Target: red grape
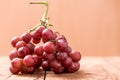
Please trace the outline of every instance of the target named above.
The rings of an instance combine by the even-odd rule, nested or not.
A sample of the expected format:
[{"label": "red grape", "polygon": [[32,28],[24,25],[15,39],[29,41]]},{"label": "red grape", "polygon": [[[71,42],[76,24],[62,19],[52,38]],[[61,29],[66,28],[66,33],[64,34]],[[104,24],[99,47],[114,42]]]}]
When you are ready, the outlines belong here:
[{"label": "red grape", "polygon": [[34,67],[34,57],[33,59],[32,55],[28,55],[26,56],[25,56],[23,60],[23,64],[28,67]]},{"label": "red grape", "polygon": [[32,42],[36,44],[40,43],[40,39],[36,39],[32,38]]},{"label": "red grape", "polygon": [[43,70],[48,71],[50,70],[50,66],[48,61],[43,61],[41,67],[42,65]]},{"label": "red grape", "polygon": [[34,53],[34,51],[35,45],[33,43],[30,43],[26,44],[26,46],[29,50],[31,55],[32,54]]},{"label": "red grape", "polygon": [[43,46],[44,51],[47,53],[55,53],[56,49],[54,42],[46,42]]},{"label": "red grape", "polygon": [[58,40],[56,42],[56,46],[59,51],[64,51],[67,46],[68,48],[68,46],[67,42],[63,39]]},{"label": "red grape", "polygon": [[39,55],[37,56],[42,56],[43,52],[44,52],[43,47],[44,46],[38,45],[37,45],[34,50],[34,54]]},{"label": "red grape", "polygon": [[19,48],[27,45],[26,44],[24,41],[19,41],[17,42],[15,47],[17,48],[15,49],[19,49]]},{"label": "red grape", "polygon": [[59,35],[56,37],[56,41],[62,39],[66,41],[67,43],[67,41],[64,35]]},{"label": "red grape", "polygon": [[18,74],[20,71],[17,69],[11,66],[10,65],[9,71],[10,69],[10,72],[14,74]]},{"label": "red grape", "polygon": [[27,43],[29,43],[31,39],[32,35],[31,37],[31,34],[26,32],[27,33],[23,33],[21,36],[21,39]]},{"label": "red grape", "polygon": [[69,57],[68,57],[63,61],[62,65],[63,63],[63,66],[67,68],[72,65],[72,61],[73,62],[71,58]]},{"label": "red grape", "polygon": [[69,56],[69,52],[70,54],[72,50],[71,47],[69,47],[69,46],[65,48],[64,52],[67,52]]},{"label": "red grape", "polygon": [[22,40],[20,39],[22,38],[20,38],[17,36],[16,36],[12,38],[11,43],[12,46],[15,47],[17,42]]},{"label": "red grape", "polygon": [[43,59],[46,60],[51,61],[55,59],[55,55],[53,54],[49,54],[45,52],[43,54]]},{"label": "red grape", "polygon": [[54,36],[52,35],[54,35],[52,30],[50,29],[44,29],[42,33],[42,36],[44,43],[50,40],[53,40],[54,38]]},{"label": "red grape", "polygon": [[18,58],[14,58],[13,60],[12,58],[11,64],[13,67],[20,71],[22,68],[23,64],[22,59]]},{"label": "red grape", "polygon": [[57,55],[57,60],[64,61],[68,56],[66,52],[58,52]]},{"label": "red grape", "polygon": [[33,74],[35,72],[35,68],[34,67],[30,67],[24,66],[23,67],[21,72],[27,74]]},{"label": "red grape", "polygon": [[71,57],[73,61],[78,62],[81,58],[81,56],[79,52],[77,51],[73,51],[70,53],[70,57]]},{"label": "red grape", "polygon": [[30,52],[28,48],[26,47],[20,47],[18,50],[18,56],[22,58],[23,58],[27,55],[31,53]]},{"label": "red grape", "polygon": [[67,68],[67,72],[71,73],[75,72],[79,70],[80,66],[79,62],[73,62],[72,65]]},{"label": "red grape", "polygon": [[18,57],[18,51],[17,50],[14,50],[10,51],[9,56],[10,61],[11,60]]},{"label": "red grape", "polygon": [[39,68],[42,63],[42,58],[36,55],[32,55],[32,56],[34,60],[34,66],[36,69]]}]

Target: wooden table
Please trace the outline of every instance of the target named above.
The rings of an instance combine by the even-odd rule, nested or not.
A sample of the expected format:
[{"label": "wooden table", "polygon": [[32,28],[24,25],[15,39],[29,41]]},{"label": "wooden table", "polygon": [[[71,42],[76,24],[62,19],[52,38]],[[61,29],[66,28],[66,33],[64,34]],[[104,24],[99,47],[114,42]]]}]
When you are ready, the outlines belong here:
[{"label": "wooden table", "polygon": [[[52,72],[51,71],[47,72],[46,76],[46,80],[120,80],[120,57],[82,57],[81,62],[80,60],[81,66],[80,70],[74,73],[59,74],[55,74]],[[9,71],[10,61],[8,57],[4,56],[5,57],[0,57],[0,80],[43,80],[44,75],[43,72],[44,71],[37,71],[33,74],[28,74],[12,75]]]}]

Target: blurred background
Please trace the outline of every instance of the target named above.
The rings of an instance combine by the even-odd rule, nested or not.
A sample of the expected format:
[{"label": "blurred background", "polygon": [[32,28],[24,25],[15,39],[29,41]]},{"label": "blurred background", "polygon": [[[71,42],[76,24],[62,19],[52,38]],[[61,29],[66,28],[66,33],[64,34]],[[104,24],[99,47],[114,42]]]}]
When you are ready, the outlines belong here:
[{"label": "blurred background", "polygon": [[[50,17],[50,23],[54,25],[54,26],[50,28],[65,35],[68,40],[70,46],[75,50],[76,50],[80,51],[83,56],[116,56],[120,55],[120,0],[48,0],[49,4],[49,8],[48,17]],[[13,48],[10,44],[11,39],[16,35],[19,36],[23,33],[26,32],[39,22],[42,16],[45,9],[45,6],[39,5],[30,5],[29,2],[32,1],[40,1],[38,0],[2,0],[0,3],[0,56],[6,55],[6,57]]]}]

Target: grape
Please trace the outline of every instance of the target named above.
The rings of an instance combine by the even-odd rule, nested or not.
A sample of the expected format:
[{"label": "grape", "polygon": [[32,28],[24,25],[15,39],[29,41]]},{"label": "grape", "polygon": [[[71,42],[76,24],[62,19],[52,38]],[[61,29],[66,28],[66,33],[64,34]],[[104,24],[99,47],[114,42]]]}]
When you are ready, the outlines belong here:
[{"label": "grape", "polygon": [[73,62],[71,58],[69,57],[68,57],[63,61],[62,65],[63,63],[63,66],[67,68],[72,65],[72,61]]},{"label": "grape", "polygon": [[44,26],[39,26],[41,27],[36,28],[36,33],[37,31],[40,35],[41,37],[42,35],[42,33],[45,28]]},{"label": "grape", "polygon": [[58,52],[57,55],[57,60],[64,61],[68,56],[66,52]]},{"label": "grape", "polygon": [[81,58],[81,56],[79,52],[77,51],[73,51],[70,53],[70,57],[71,57],[73,61],[78,62]]},{"label": "grape", "polygon": [[32,38],[36,40],[40,40],[42,36],[41,37],[41,33],[40,33],[35,30],[36,31],[33,31],[31,35],[32,35]]},{"label": "grape", "polygon": [[49,54],[45,52],[43,54],[43,59],[46,60],[51,61],[55,59],[55,55],[53,54]]},{"label": "grape", "polygon": [[19,49],[19,48],[27,45],[26,44],[24,41],[19,41],[17,42],[15,47],[17,48],[15,49]]},{"label": "grape", "polygon": [[23,64],[22,59],[18,58],[14,58],[13,60],[12,58],[11,64],[13,67],[20,71],[22,68]]},{"label": "grape", "polygon": [[40,41],[40,39],[36,39],[32,38],[32,42],[36,44],[38,44]]},{"label": "grape", "polygon": [[11,60],[18,57],[18,51],[16,50],[11,50],[9,54],[9,59]]},{"label": "grape", "polygon": [[23,33],[21,36],[21,39],[27,43],[29,43],[31,39],[32,35],[31,37],[31,34],[26,32],[27,33]]},{"label": "grape", "polygon": [[38,40],[40,40],[42,36],[42,33],[45,28],[46,27],[41,26],[41,27],[36,28],[36,30],[32,32],[32,35],[33,39]]},{"label": "grape", "polygon": [[56,49],[54,42],[46,42],[43,46],[44,51],[47,53],[55,53]]},{"label": "grape", "polygon": [[72,50],[70,46],[69,46],[65,48],[64,52],[67,52],[69,56],[69,52],[70,54]]},{"label": "grape", "polygon": [[35,45],[33,43],[30,43],[26,44],[26,46],[29,50],[31,55],[32,54],[34,53],[34,51]]},{"label": "grape", "polygon": [[61,64],[61,63],[56,60],[50,62],[51,70],[56,73],[60,73],[64,72],[64,68]]},{"label": "grape", "polygon": [[43,70],[48,71],[50,70],[50,66],[48,61],[43,61],[41,67],[42,65]]},{"label": "grape", "polygon": [[57,74],[63,73],[65,68],[61,66],[61,67],[58,68],[60,69],[51,68],[52,71]]},{"label": "grape", "polygon": [[72,65],[67,68],[67,72],[71,73],[75,72],[79,70],[80,66],[79,62],[73,62]]},{"label": "grape", "polygon": [[32,55],[32,56],[34,60],[34,66],[36,69],[39,68],[42,63],[42,58],[36,55]]},{"label": "grape", "polygon": [[22,40],[17,36],[16,36],[12,38],[11,43],[12,46],[15,47],[17,42]]},{"label": "grape", "polygon": [[43,47],[44,46],[38,45],[37,45],[34,50],[34,54],[39,55],[37,56],[42,56],[43,52],[44,52]]},{"label": "grape", "polygon": [[68,48],[68,46],[67,42],[63,39],[58,40],[56,42],[56,46],[59,51],[64,51],[67,46]]},{"label": "grape", "polygon": [[27,55],[31,53],[30,52],[28,48],[26,47],[20,47],[18,50],[18,56],[22,58],[23,58]]},{"label": "grape", "polygon": [[52,30],[50,29],[44,29],[42,33],[43,42],[45,43],[46,42],[50,40],[53,40],[54,39],[54,35]]},{"label": "grape", "polygon": [[65,40],[66,43],[67,41],[64,35],[60,35],[56,37],[56,41],[61,39]]},{"label": "grape", "polygon": [[10,69],[10,72],[14,74],[18,74],[20,71],[17,69],[11,66],[10,65],[9,71]]},{"label": "grape", "polygon": [[33,74],[35,72],[35,68],[34,67],[30,67],[24,66],[23,67],[21,72],[27,74]]},{"label": "grape", "polygon": [[50,62],[50,67],[52,68],[56,68],[54,69],[60,70],[58,69],[62,66],[61,63],[56,60],[54,60]]},{"label": "grape", "polygon": [[29,55],[25,56],[23,60],[23,64],[28,67],[33,67],[34,65],[34,60],[32,56],[33,55]]}]

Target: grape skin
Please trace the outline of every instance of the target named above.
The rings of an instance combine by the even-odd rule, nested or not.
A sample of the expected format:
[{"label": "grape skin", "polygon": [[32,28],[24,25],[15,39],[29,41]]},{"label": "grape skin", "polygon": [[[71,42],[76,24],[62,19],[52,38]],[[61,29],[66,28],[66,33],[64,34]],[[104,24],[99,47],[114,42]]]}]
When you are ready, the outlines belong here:
[{"label": "grape skin", "polygon": [[32,56],[33,55],[28,55],[26,56],[25,56],[23,60],[23,64],[28,67],[34,67],[34,63],[35,65],[34,60]]},{"label": "grape skin", "polygon": [[12,38],[11,43],[12,46],[15,47],[17,42],[22,40],[20,39],[22,38],[20,38],[17,36],[16,36]]},{"label": "grape skin", "polygon": [[18,50],[18,55],[20,58],[24,58],[26,55],[30,54],[30,52],[28,48],[26,47],[20,47]]},{"label": "grape skin", "polygon": [[32,37],[30,33],[26,32],[27,33],[23,33],[21,36],[21,39],[27,43],[29,43],[31,39],[31,37]]},{"label": "grape skin", "polygon": [[9,54],[9,59],[11,60],[18,57],[18,52],[15,48],[15,50],[11,50]]}]

